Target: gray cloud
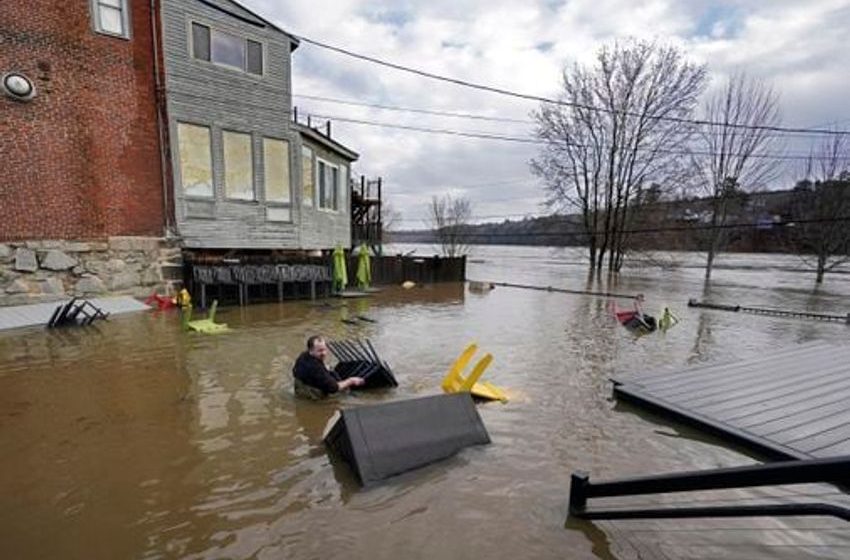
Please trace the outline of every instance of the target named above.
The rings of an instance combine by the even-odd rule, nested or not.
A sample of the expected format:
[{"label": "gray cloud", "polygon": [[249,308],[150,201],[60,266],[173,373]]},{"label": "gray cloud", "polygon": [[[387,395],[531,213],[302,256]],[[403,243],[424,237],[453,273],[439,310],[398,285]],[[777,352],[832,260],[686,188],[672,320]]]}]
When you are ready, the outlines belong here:
[{"label": "gray cloud", "polygon": [[[714,88],[730,73],[741,69],[771,82],[780,94],[786,125],[813,126],[850,118],[850,73],[846,72],[846,29],[850,28],[850,8],[846,0],[752,2],[744,0],[678,2],[674,0],[589,0],[518,2],[503,0],[434,0],[429,2],[361,0],[311,1],[243,0],[246,4],[288,30],[377,57],[442,74],[546,96],[556,95],[563,64],[592,61],[596,49],[603,44],[627,36],[660,40],[681,46],[696,60],[708,63]],[[386,177],[386,191],[396,207],[411,219],[424,215],[428,198],[452,188],[473,198],[478,215],[538,213],[543,194],[526,165],[535,152],[533,146],[388,129],[337,122],[334,126],[335,136],[362,154],[356,172]],[[419,78],[303,45],[294,53],[294,92],[398,105],[526,119],[535,104]],[[531,133],[531,125],[474,121],[298,100],[299,110],[381,122],[521,136]],[[786,151],[808,152],[807,142],[800,138],[788,144]]]}]

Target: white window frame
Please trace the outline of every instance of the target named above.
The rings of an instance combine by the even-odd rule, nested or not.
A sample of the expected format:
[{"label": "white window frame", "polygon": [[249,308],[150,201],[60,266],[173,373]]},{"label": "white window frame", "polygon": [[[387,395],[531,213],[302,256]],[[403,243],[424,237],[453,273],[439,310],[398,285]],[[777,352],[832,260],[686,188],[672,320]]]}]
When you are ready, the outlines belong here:
[{"label": "white window frame", "polygon": [[[90,0],[90,9],[92,17],[93,28],[95,32],[112,37],[127,39],[131,39],[130,16],[130,0],[119,0],[122,20],[123,33],[117,33],[104,29],[101,24],[100,9],[102,4],[102,0]],[[114,6],[106,6],[114,9]]]},{"label": "white window frame", "polygon": [[[322,158],[316,157],[315,170],[315,179],[314,188],[316,193],[317,203],[317,209],[324,212],[333,213],[340,213],[340,193],[341,187],[340,185],[342,177],[341,168],[340,164],[331,162]],[[335,197],[337,208],[331,208],[322,206],[322,201],[320,185],[320,175],[321,165],[319,164],[323,164],[328,168],[337,169],[336,197]]]},{"label": "white window frame", "polygon": [[[248,37],[241,33],[228,31],[220,28],[205,21],[195,20],[189,20],[187,27],[187,34],[189,49],[189,57],[195,62],[229,70],[245,76],[260,79],[266,77],[268,52],[266,43],[253,37]],[[212,45],[213,41],[213,35],[216,33],[221,33],[233,36],[242,39],[245,43],[243,63],[242,69],[234,66],[214,61]],[[203,60],[195,57],[193,25],[195,24],[201,25],[209,29],[210,46],[209,44],[210,61]],[[262,65],[260,74],[256,74],[248,71],[248,40],[260,44],[262,55]],[[95,2],[99,0],[91,0]]]}]

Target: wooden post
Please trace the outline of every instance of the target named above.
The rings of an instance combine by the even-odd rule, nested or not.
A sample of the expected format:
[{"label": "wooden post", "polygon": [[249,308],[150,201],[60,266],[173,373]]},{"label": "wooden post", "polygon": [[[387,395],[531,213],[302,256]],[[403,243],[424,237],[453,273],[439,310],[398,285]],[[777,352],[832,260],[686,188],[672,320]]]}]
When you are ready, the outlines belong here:
[{"label": "wooden post", "polygon": [[313,278],[310,282],[310,294],[311,300],[315,300],[316,298],[316,282]]}]

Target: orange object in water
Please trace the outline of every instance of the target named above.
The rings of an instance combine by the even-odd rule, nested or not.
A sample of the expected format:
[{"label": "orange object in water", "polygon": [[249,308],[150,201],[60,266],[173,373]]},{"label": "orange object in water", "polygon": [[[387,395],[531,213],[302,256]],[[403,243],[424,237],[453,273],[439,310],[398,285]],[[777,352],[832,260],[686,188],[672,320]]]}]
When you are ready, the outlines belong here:
[{"label": "orange object in water", "polygon": [[162,296],[156,293],[152,293],[148,298],[144,300],[144,303],[148,305],[155,305],[159,310],[163,310],[172,308],[176,306],[175,299],[166,296]]}]

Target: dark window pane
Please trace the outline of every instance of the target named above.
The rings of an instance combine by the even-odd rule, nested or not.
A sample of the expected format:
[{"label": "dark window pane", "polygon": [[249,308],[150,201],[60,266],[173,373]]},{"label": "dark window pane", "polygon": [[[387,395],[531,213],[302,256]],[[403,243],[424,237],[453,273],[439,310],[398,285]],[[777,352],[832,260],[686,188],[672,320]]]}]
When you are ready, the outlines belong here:
[{"label": "dark window pane", "polygon": [[194,22],[192,25],[193,56],[197,59],[206,61],[210,61],[210,31],[209,27],[195,23]]},{"label": "dark window pane", "polygon": [[247,71],[252,74],[263,75],[263,51],[262,44],[254,41],[248,40],[247,43]]}]

